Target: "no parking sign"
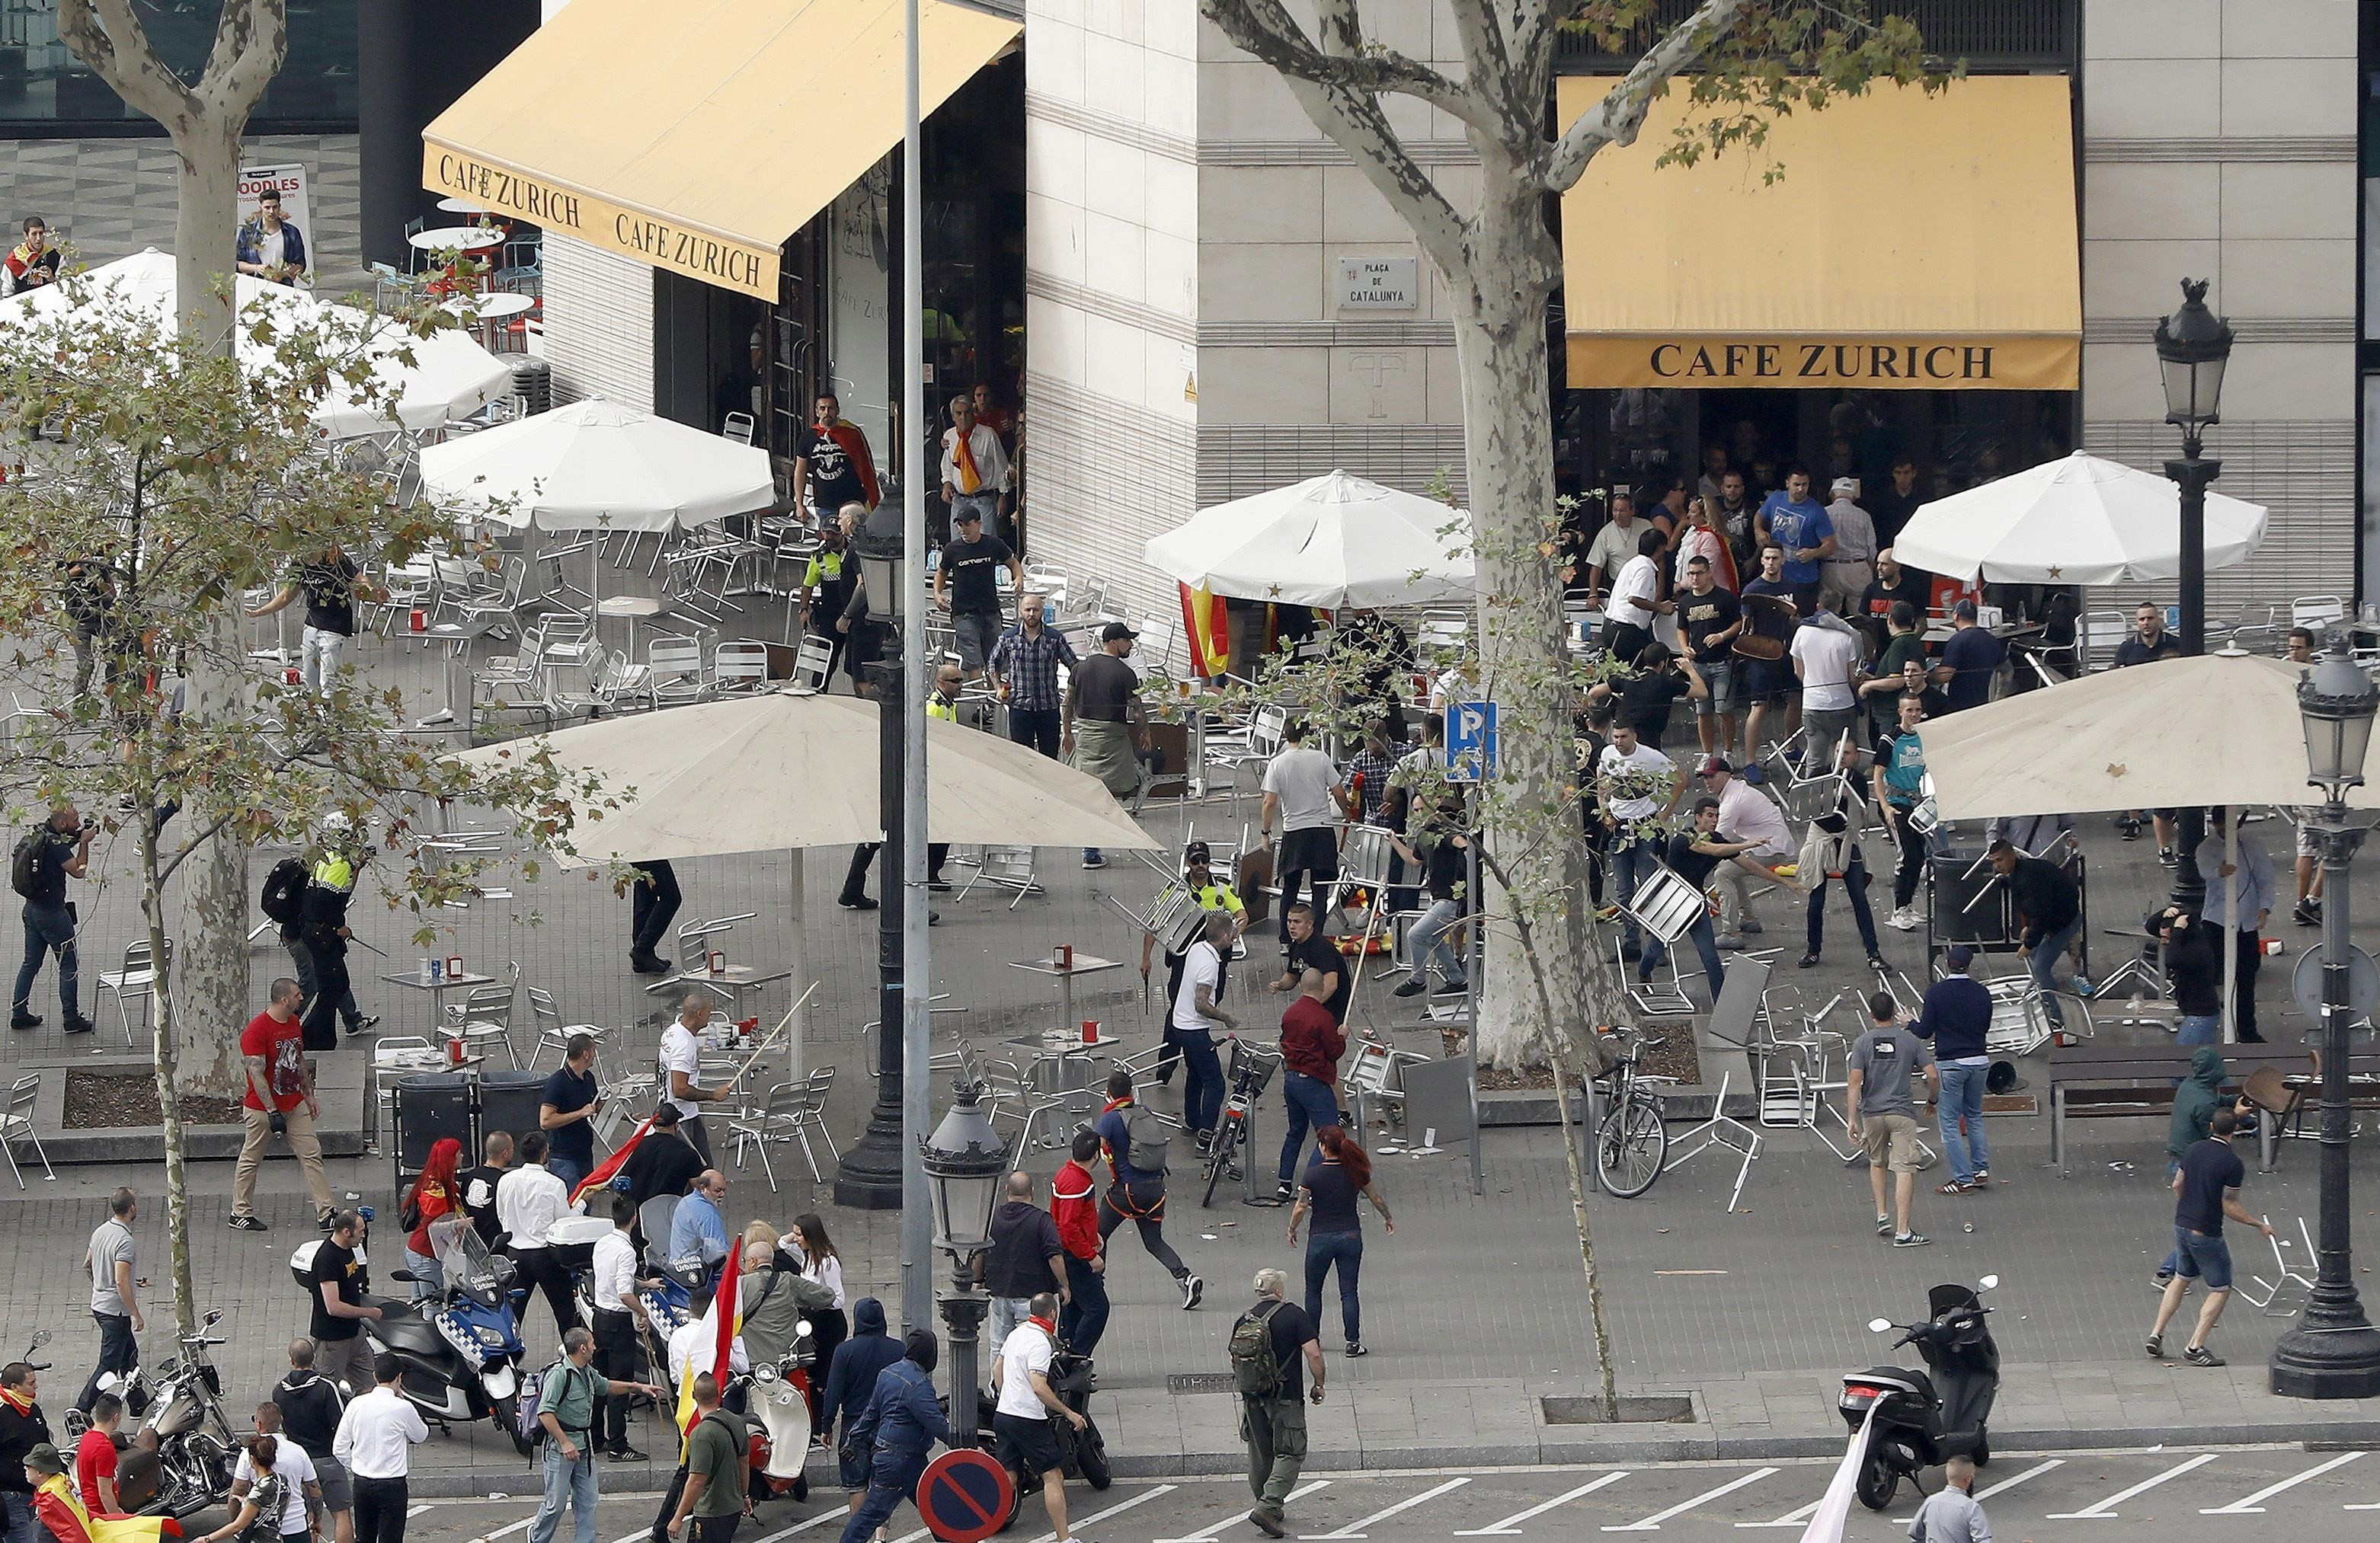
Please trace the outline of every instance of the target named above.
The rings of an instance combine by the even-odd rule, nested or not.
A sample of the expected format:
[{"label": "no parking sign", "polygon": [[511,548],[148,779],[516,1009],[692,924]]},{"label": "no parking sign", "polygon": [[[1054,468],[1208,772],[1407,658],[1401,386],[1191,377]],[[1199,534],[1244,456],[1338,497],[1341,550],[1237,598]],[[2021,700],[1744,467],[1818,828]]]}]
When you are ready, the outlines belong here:
[{"label": "no parking sign", "polygon": [[953,1449],[929,1464],[917,1489],[917,1506],[934,1537],[943,1543],[982,1543],[999,1530],[1006,1519],[1014,1498],[1009,1472],[990,1455],[977,1449]]}]

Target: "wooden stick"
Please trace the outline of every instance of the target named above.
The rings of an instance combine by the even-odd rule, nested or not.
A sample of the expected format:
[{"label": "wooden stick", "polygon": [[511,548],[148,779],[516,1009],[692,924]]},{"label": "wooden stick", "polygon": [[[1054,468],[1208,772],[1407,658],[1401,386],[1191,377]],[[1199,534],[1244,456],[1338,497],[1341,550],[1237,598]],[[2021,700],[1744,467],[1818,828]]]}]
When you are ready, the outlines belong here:
[{"label": "wooden stick", "polygon": [[814,982],[792,1005],[778,1025],[756,1043],[751,1055],[725,1084],[731,1087],[739,1083],[743,1076],[748,1073],[779,1035],[787,1030],[795,1015],[820,987],[823,982]]}]

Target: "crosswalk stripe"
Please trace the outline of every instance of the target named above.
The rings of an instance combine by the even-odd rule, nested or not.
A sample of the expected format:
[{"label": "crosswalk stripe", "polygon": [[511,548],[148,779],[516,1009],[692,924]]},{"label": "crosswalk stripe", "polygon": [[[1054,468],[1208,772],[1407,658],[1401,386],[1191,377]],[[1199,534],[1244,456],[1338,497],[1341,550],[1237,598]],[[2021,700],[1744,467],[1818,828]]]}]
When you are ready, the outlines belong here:
[{"label": "crosswalk stripe", "polygon": [[429,1503],[410,1507],[405,1514],[407,1520],[417,1517],[433,1508]]},{"label": "crosswalk stripe", "polygon": [[2107,1519],[2112,1516],[2114,1507],[2168,1480],[2216,1460],[2218,1453],[2206,1453],[2188,1460],[2149,1479],[2123,1490],[2080,1512],[2070,1513],[2053,1513],[2046,1519],[2058,1520],[2084,1519]]},{"label": "crosswalk stripe", "polygon": [[[2066,1460],[2061,1458],[2052,1458],[1988,1488],[1974,1491],[1973,1498],[1978,1502],[2010,1489],[2042,1474],[2062,1465]],[[1908,1525],[1915,1521],[1914,1515],[1893,1518],[1896,1525]],[[1805,1520],[1808,1511],[1802,1513]]]},{"label": "crosswalk stripe", "polygon": [[[527,1531],[533,1524],[534,1516],[534,1513],[519,1521],[493,1530],[472,1540],[472,1543],[492,1543],[516,1533]],[[630,1543],[633,1538],[644,1536],[640,1533],[630,1535],[630,1538],[621,1539],[617,1543]]]},{"label": "crosswalk stripe", "polygon": [[1670,1518],[1774,1475],[1780,1470],[1773,1466],[1764,1466],[1725,1484],[1632,1524],[1602,1525],[1601,1531],[1609,1532],[1658,1530],[1661,1524]]},{"label": "crosswalk stripe", "polygon": [[1475,1537],[1517,1535],[1519,1524],[1555,1509],[1573,1500],[1601,1489],[1628,1477],[1625,1471],[1609,1473],[1563,1494],[1491,1524],[1487,1527],[1455,1532],[1455,1537]]},{"label": "crosswalk stripe", "polygon": [[849,1514],[847,1510],[832,1508],[790,1525],[754,1540],[753,1543],[781,1543],[782,1539],[808,1529],[829,1524],[847,1521]]},{"label": "crosswalk stripe", "polygon": [[2264,1509],[2262,1502],[2301,1483],[2353,1462],[2366,1454],[2362,1451],[2347,1453],[2287,1479],[2282,1480],[2230,1504],[2216,1508],[2201,1508],[2200,1513],[2208,1515],[2261,1513]]},{"label": "crosswalk stripe", "polygon": [[[1252,1508],[1221,1520],[1198,1535],[1180,1537],[1154,1539],[1152,1543],[1219,1543],[1217,1535],[1225,1529],[1247,1522],[1254,1513]],[[1316,1479],[1303,1484],[1291,1491],[1285,1498],[1284,1503],[1292,1502],[1330,1486],[1331,1479]]]},{"label": "crosswalk stripe", "polygon": [[[1070,1527],[1088,1526],[1175,1490],[1179,1487],[1172,1484],[1160,1484],[1152,1489],[1118,1504],[1089,1515],[1070,1519]],[[1034,1538],[1031,1543],[1056,1543],[1056,1533],[1052,1531]]]},{"label": "crosswalk stripe", "polygon": [[1761,1522],[1738,1522],[1733,1525],[1740,1528],[1791,1528],[1804,1527],[1823,1501],[1823,1497],[1772,1521]]},{"label": "crosswalk stripe", "polygon": [[1300,1543],[1312,1543],[1320,1539],[1344,1540],[1365,1538],[1364,1528],[1421,1504],[1427,1501],[1470,1483],[1472,1478],[1464,1475],[1390,1506],[1371,1515],[1330,1532],[1318,1535],[1300,1535]]}]

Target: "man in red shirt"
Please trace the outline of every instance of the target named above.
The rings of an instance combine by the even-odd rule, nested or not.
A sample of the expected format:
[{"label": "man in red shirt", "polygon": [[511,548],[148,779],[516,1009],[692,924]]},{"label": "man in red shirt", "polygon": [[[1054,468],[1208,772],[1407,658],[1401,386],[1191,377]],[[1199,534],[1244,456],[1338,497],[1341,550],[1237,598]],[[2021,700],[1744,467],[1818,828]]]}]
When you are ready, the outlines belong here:
[{"label": "man in red shirt", "polygon": [[321,1224],[327,1228],[334,1205],[323,1167],[316,1123],[319,1114],[311,1067],[304,1053],[298,1013],[304,998],[298,982],[283,977],[271,983],[271,1005],[244,1029],[240,1040],[246,1082],[243,1114],[245,1136],[237,1163],[230,1226],[236,1230],[262,1232],[267,1225],[252,1212],[257,1172],[273,1135],[285,1134],[290,1150],[298,1160]]},{"label": "man in red shirt", "polygon": [[1329,1009],[1329,979],[1318,968],[1306,967],[1300,977],[1299,994],[1283,1014],[1280,1043],[1285,1063],[1283,1091],[1287,1110],[1287,1127],[1279,1166],[1279,1185],[1273,1204],[1286,1204],[1294,1198],[1296,1163],[1310,1126],[1314,1128],[1350,1124],[1337,1105],[1338,1061],[1345,1047],[1344,1031]]},{"label": "man in red shirt", "polygon": [[1060,1338],[1075,1353],[1089,1356],[1102,1335],[1111,1311],[1103,1279],[1105,1265],[1092,1164],[1099,1157],[1101,1144],[1099,1133],[1087,1127],[1078,1128],[1072,1140],[1070,1160],[1053,1176],[1050,1211],[1063,1248],[1069,1295],[1059,1318]]},{"label": "man in red shirt", "polygon": [[114,1439],[124,1414],[124,1401],[113,1392],[101,1392],[93,1401],[90,1412],[92,1424],[77,1444],[75,1454],[75,1481],[87,1511],[93,1514],[119,1513],[115,1484],[119,1454]]}]

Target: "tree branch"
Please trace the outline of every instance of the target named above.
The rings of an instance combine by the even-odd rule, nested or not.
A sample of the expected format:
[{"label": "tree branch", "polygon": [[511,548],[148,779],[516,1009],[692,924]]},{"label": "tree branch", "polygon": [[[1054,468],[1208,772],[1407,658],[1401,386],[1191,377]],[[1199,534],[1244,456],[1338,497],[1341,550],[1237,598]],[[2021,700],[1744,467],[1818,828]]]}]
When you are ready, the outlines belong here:
[{"label": "tree branch", "polygon": [[1665,88],[1670,78],[1694,61],[1732,25],[1746,0],[1705,0],[1690,17],[1662,38],[1600,102],[1563,132],[1548,162],[1545,182],[1549,192],[1560,193],[1574,186],[1594,155],[1607,145],[1633,145],[1657,94]]},{"label": "tree branch", "polygon": [[242,126],[286,59],[286,0],[223,0],[223,12],[200,91],[227,124]]},{"label": "tree branch", "polygon": [[129,105],[170,128],[176,119],[199,114],[201,105],[188,86],[162,63],[128,0],[58,0],[55,30],[72,54],[108,84]]}]

